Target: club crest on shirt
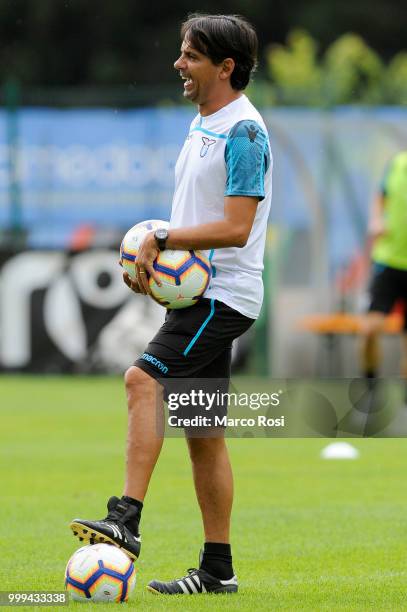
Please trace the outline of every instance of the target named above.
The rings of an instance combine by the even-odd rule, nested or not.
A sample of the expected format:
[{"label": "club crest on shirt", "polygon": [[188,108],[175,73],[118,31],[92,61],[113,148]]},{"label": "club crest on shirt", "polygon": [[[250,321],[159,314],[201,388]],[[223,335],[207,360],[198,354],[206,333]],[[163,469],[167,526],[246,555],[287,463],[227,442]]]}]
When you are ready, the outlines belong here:
[{"label": "club crest on shirt", "polygon": [[252,144],[255,140],[259,130],[253,125],[248,126],[250,127],[245,126],[250,141]]},{"label": "club crest on shirt", "polygon": [[203,144],[200,152],[200,156],[201,158],[205,157],[208,151],[210,146],[214,144],[216,141],[215,139],[211,139],[207,137],[203,136],[202,139]]}]

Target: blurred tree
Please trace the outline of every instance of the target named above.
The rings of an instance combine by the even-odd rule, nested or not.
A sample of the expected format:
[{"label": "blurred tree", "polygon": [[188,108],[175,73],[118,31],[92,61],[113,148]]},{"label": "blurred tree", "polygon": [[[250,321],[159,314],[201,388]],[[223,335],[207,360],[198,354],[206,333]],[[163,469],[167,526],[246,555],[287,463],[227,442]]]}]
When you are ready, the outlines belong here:
[{"label": "blurred tree", "polygon": [[391,104],[396,104],[407,105],[407,52],[401,52],[396,55],[389,64],[384,81],[384,102]]},{"label": "blurred tree", "polygon": [[324,59],[324,98],[329,105],[357,103],[369,104],[380,103],[382,99],[383,64],[378,56],[364,41],[361,37],[355,34],[350,33],[342,36],[331,45],[326,52]]},{"label": "blurred tree", "polygon": [[284,3],[285,19],[287,26],[287,31],[296,27],[300,24],[302,28],[310,32],[313,37],[320,42],[322,51],[326,50],[334,41],[346,32],[355,32],[364,38],[379,54],[386,62],[396,53],[404,48],[406,43],[407,3],[402,0],[358,0],[354,2],[339,0],[290,0]]},{"label": "blurred tree", "polygon": [[317,53],[317,44],[308,32],[301,30],[294,30],[288,37],[286,46],[274,45],[267,49],[267,62],[271,82],[270,86],[277,103],[291,105],[318,106],[328,106],[354,104],[407,104],[407,52],[401,52],[386,67],[376,52],[372,50],[360,36],[352,33],[344,34],[329,47],[319,60]]},{"label": "blurred tree", "polygon": [[275,106],[279,104],[278,95],[277,97],[276,89],[271,86],[270,81],[258,77],[250,83],[245,92],[248,96],[255,106],[261,108],[271,106]]},{"label": "blurred tree", "polygon": [[[13,76],[19,79],[23,86],[34,87],[64,86],[107,87],[119,85],[133,91],[150,88],[156,92],[166,86],[180,92],[178,77],[172,67],[179,48],[179,25],[195,7],[188,0],[157,1],[153,3],[143,0],[0,0],[0,83]],[[288,103],[295,103],[294,87],[299,97],[296,103],[318,104],[324,96],[324,76],[328,68],[318,60],[334,40],[350,30],[367,40],[386,61],[405,46],[405,25],[407,21],[407,3],[399,0],[361,0],[347,4],[340,0],[294,0],[200,0],[199,7],[200,12],[244,14],[256,27],[260,42],[258,87],[252,91],[267,102],[285,97]],[[342,84],[335,95],[346,97],[349,87],[359,89],[369,100],[375,97],[374,86],[376,70],[370,58],[365,65],[355,43],[342,41],[339,51],[333,50],[329,60],[341,76]],[[389,101],[396,102],[404,90],[401,80],[398,85],[387,86]],[[267,88],[267,65],[277,79],[273,90]],[[297,24],[301,25],[290,38],[287,49],[278,45]],[[403,75],[402,60],[397,60],[392,68],[398,80]],[[276,44],[276,58],[270,58],[269,42]],[[346,69],[337,58],[347,51]],[[367,95],[363,84],[366,80],[372,83]],[[266,49],[267,63],[263,62]]]},{"label": "blurred tree", "polygon": [[317,105],[322,103],[322,72],[317,61],[317,45],[313,38],[306,32],[302,30],[295,30],[288,35],[287,47],[280,45],[271,46],[267,54],[267,60],[278,104],[297,104],[300,99],[304,105]]}]

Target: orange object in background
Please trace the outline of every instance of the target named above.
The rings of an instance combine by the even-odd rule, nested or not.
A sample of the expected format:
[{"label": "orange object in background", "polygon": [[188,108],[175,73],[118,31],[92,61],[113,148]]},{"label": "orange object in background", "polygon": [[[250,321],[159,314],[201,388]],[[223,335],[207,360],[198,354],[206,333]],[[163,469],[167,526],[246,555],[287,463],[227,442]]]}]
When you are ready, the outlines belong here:
[{"label": "orange object in background", "polygon": [[70,250],[75,251],[80,251],[85,250],[91,247],[95,234],[95,229],[92,225],[84,224],[76,228],[71,237],[69,245]]},{"label": "orange object in background", "polygon": [[[303,330],[319,334],[331,335],[342,334],[360,334],[362,321],[364,320],[364,315],[357,315],[349,313],[339,313],[317,314],[318,313],[306,316],[299,321],[299,328]],[[403,314],[398,309],[386,317],[383,327],[382,332],[389,334],[397,334],[401,332],[403,327]]]}]

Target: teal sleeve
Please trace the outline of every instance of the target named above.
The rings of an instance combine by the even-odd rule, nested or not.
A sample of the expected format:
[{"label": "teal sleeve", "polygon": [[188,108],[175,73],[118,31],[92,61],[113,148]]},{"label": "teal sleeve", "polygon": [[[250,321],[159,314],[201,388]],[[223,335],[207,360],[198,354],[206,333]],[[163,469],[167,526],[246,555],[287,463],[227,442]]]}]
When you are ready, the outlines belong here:
[{"label": "teal sleeve", "polygon": [[264,184],[265,175],[270,164],[270,154],[268,142],[268,136],[264,129],[257,123],[251,120],[242,120],[233,126],[228,135],[225,150],[225,158],[227,174],[225,196],[235,196],[239,195],[256,196],[261,200],[265,197]]}]

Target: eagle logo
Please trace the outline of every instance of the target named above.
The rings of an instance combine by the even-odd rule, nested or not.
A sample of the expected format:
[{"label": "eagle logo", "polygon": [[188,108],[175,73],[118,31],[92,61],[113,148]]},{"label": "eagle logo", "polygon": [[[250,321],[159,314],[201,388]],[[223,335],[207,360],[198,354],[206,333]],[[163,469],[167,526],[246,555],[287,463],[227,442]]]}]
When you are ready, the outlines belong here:
[{"label": "eagle logo", "polygon": [[211,145],[215,144],[216,140],[215,139],[211,139],[207,137],[203,136],[202,139],[203,144],[200,152],[200,156],[201,158],[205,157]]},{"label": "eagle logo", "polygon": [[259,130],[253,125],[248,126],[250,127],[245,126],[245,127],[247,131],[250,142],[254,142],[256,138],[257,134]]}]

